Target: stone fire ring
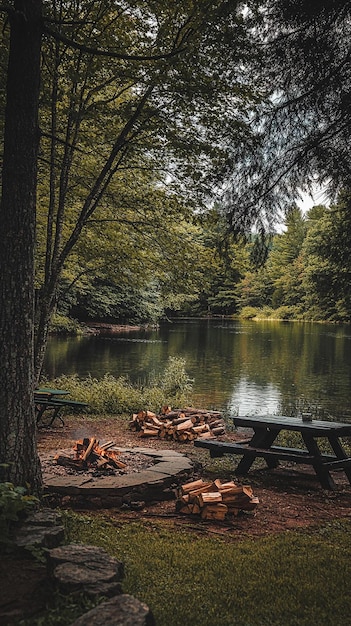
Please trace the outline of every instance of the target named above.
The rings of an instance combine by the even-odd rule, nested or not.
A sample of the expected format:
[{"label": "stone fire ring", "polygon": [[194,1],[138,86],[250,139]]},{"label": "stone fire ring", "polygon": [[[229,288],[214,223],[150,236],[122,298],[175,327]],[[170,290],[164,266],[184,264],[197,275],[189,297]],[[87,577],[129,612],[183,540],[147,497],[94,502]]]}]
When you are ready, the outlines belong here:
[{"label": "stone fire ring", "polygon": [[45,471],[43,475],[44,494],[55,494],[61,496],[67,496],[69,500],[78,500],[78,503],[89,503],[96,506],[116,507],[127,506],[131,503],[157,501],[175,498],[174,490],[177,486],[191,477],[196,469],[193,462],[183,454],[172,450],[153,450],[149,448],[135,447],[131,448],[114,448],[120,452],[137,453],[151,457],[155,464],[144,470],[123,475],[94,477],[77,475],[55,476]]}]

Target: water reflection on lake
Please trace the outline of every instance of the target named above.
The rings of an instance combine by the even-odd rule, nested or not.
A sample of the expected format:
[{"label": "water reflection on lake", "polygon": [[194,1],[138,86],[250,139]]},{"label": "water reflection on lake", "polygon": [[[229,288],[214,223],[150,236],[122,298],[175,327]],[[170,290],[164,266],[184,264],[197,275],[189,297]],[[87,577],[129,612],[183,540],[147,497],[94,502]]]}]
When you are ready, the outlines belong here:
[{"label": "water reflection on lake", "polygon": [[50,377],[66,374],[77,373],[81,378],[89,374],[100,379],[106,372],[116,376],[126,376],[133,382],[147,381],[151,375],[161,373],[169,356],[180,356],[186,359],[186,367],[190,377],[194,379],[194,404],[219,409],[231,414],[291,413],[302,398],[316,406],[321,417],[331,416],[344,419],[351,419],[350,387],[351,379],[351,327],[344,325],[326,325],[311,323],[257,322],[243,322],[227,320],[189,320],[163,324],[156,330],[131,331],[110,337],[50,338],[43,372]]}]

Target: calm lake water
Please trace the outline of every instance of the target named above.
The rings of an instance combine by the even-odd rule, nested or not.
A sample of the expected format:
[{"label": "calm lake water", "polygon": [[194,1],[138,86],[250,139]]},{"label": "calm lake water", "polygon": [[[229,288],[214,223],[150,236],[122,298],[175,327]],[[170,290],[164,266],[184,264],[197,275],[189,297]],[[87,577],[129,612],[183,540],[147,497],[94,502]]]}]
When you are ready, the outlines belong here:
[{"label": "calm lake water", "polygon": [[162,372],[169,356],[180,356],[185,359],[187,372],[194,381],[193,390],[194,406],[223,410],[226,415],[275,413],[294,414],[303,403],[312,405],[314,416],[351,421],[351,326],[308,323],[256,322],[218,320],[182,320],[163,324],[156,330],[131,331],[108,337],[50,338],[43,373],[49,377],[75,373],[82,377],[89,375],[99,378],[108,373],[116,377],[126,376],[133,382],[146,382],[151,374]]}]

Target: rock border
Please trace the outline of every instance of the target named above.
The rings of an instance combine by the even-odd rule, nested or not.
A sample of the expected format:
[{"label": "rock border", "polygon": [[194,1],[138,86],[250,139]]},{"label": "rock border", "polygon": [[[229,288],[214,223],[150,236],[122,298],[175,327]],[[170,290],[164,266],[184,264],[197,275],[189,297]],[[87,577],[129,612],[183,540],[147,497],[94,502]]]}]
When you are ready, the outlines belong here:
[{"label": "rock border", "polygon": [[156,626],[152,612],[146,604],[127,594],[121,594],[108,601],[104,602],[77,619],[71,626],[104,626]]},{"label": "rock border", "polygon": [[41,508],[30,515],[19,525],[14,535],[14,545],[19,553],[28,557],[36,551],[43,550],[46,557],[46,572],[48,580],[62,595],[71,595],[82,592],[93,598],[104,598],[100,604],[78,618],[71,626],[134,626],[155,626],[153,614],[147,605],[131,595],[122,593],[122,581],[124,577],[124,563],[109,555],[104,548],[95,546],[75,543],[63,545],[64,539],[64,531],[61,514],[49,508]]},{"label": "rock border", "polygon": [[94,477],[67,475],[69,476],[55,476],[46,471],[43,475],[44,494],[53,494],[63,498],[63,504],[87,504],[93,507],[113,507],[120,508],[134,505],[137,509],[137,503],[171,499],[175,497],[174,490],[180,483],[192,476],[197,469],[196,463],[189,459],[186,455],[173,450],[156,450],[140,447],[132,447],[130,448],[114,448],[120,452],[137,453],[152,457],[154,464],[145,470],[124,475]]}]

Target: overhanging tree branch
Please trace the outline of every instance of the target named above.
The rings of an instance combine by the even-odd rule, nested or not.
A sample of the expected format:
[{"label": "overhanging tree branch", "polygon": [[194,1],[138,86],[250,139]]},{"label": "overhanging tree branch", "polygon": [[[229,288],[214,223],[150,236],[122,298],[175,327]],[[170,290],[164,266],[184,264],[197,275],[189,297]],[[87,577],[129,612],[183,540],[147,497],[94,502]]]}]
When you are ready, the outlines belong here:
[{"label": "overhanging tree branch", "polygon": [[110,50],[104,50],[88,46],[81,44],[50,28],[46,25],[44,25],[43,32],[48,35],[72,48],[91,55],[113,58],[121,60],[130,61],[146,62],[151,61],[166,60],[175,57],[185,50],[184,46],[166,53],[153,55],[141,55],[127,54]]}]

